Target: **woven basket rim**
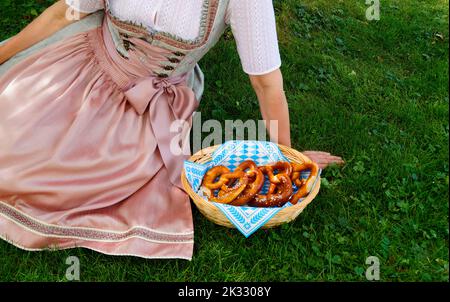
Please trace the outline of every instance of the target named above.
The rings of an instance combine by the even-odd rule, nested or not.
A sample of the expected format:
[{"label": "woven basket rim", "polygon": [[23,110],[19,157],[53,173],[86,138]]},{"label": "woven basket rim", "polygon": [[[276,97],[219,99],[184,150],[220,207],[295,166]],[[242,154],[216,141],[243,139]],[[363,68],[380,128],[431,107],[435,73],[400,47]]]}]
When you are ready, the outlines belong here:
[{"label": "woven basket rim", "polygon": [[[204,199],[194,191],[186,177],[184,169],[182,171],[181,178],[183,187],[201,213],[209,220],[217,224],[230,228],[236,228],[228,219],[223,212],[218,209],[214,204]],[[284,208],[266,222],[263,228],[272,228],[291,221],[295,219],[314,199],[317,195],[320,189],[321,179],[319,175],[316,184],[311,192],[300,202],[294,205]],[[285,157],[292,161],[299,163],[306,162],[313,162],[310,158],[298,151],[294,149],[280,144],[276,144]],[[191,156],[187,161],[205,163],[211,160],[211,155],[222,145],[215,145],[200,150]]]}]

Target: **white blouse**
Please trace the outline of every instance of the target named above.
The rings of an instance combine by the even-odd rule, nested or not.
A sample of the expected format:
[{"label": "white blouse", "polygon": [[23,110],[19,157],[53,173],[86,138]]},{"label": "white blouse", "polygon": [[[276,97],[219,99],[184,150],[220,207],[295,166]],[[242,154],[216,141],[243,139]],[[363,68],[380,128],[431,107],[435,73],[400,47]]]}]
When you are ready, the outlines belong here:
[{"label": "white blouse", "polygon": [[[230,25],[236,41],[238,51],[244,72],[254,75],[262,75],[278,69],[281,65],[274,10],[272,0],[230,0],[226,15],[226,23]],[[200,29],[201,11],[204,0],[109,0],[109,5],[112,13],[118,18],[125,21],[131,21],[145,25],[149,30],[162,31],[176,35],[184,39],[192,39],[198,36]],[[104,8],[103,0],[65,0],[67,4],[76,10],[85,13],[91,13]]]}]

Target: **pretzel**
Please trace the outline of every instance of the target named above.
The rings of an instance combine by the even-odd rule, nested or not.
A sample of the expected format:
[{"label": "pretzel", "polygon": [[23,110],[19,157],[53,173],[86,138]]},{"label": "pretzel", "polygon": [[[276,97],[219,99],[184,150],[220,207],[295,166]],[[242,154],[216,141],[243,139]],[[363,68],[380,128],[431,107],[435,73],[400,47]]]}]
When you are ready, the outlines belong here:
[{"label": "pretzel", "polygon": [[[216,197],[211,194],[210,201],[218,203],[229,204],[233,201],[243,192],[247,185],[249,180],[248,176],[245,172],[241,171],[234,171],[236,172],[224,174],[220,177],[226,179],[224,184],[222,185],[221,190],[225,193],[220,194]],[[233,183],[236,183],[232,187],[228,187]]]},{"label": "pretzel", "polygon": [[257,207],[280,207],[287,203],[293,192],[292,184],[290,178],[285,174],[278,174],[277,176],[279,183],[275,187],[272,192],[265,195],[261,195],[259,194],[254,197],[249,203],[250,206]]},{"label": "pretzel", "polygon": [[[251,160],[243,161],[232,173],[226,166],[218,166],[214,167],[207,172],[203,180],[203,189],[211,201],[236,206],[241,206],[246,204],[257,207],[280,207],[289,201],[295,205],[298,201],[309,193],[313,182],[318,175],[319,167],[313,162],[300,164],[285,162],[278,162],[264,166],[257,167],[255,163]],[[264,184],[266,174],[270,182],[270,184],[267,195],[259,194]],[[301,171],[310,170],[310,176],[306,180],[301,178]],[[297,193],[293,194],[293,183],[298,189]],[[212,192],[219,189],[217,196]]]},{"label": "pretzel", "polygon": [[[275,188],[276,190],[276,185],[280,183],[279,179],[278,179],[277,175],[281,173],[290,176],[292,172],[292,166],[287,162],[277,162],[272,164],[264,166],[260,166],[259,168],[262,172],[268,176],[270,183],[269,190],[268,188],[268,193],[274,193]],[[275,175],[273,170],[277,170],[278,173]]]},{"label": "pretzel", "polygon": [[[280,181],[278,177],[279,174],[283,174],[288,176],[289,178],[291,175],[292,171],[292,167],[290,163],[288,162],[282,162],[281,161],[268,165],[259,167],[260,170],[264,173],[268,175],[270,182],[276,184],[280,183]],[[274,174],[274,170],[275,171],[279,172],[276,174]]]},{"label": "pretzel", "polygon": [[[253,161],[249,160],[243,162],[237,167],[235,171],[240,171],[244,172],[249,176],[251,180],[247,186],[241,194],[234,200],[229,204],[235,206],[241,206],[247,204],[261,189],[264,183],[264,175]],[[218,193],[220,195],[222,191]]]},{"label": "pretzel", "polygon": [[[231,172],[230,171],[227,167],[223,166],[216,166],[209,170],[205,175],[203,180],[203,184],[207,189],[211,190],[215,190],[220,188],[229,180],[223,176]],[[217,182],[216,180],[219,176],[219,180]]]},{"label": "pretzel", "polygon": [[[239,196],[246,187],[248,183],[248,177],[246,173],[242,171],[236,171],[231,173],[229,169],[224,166],[216,166],[209,170],[205,175],[203,181],[203,185],[206,189],[205,192],[209,197],[211,201],[219,203],[223,203],[227,204],[231,202]],[[212,190],[216,190],[220,188],[223,193],[224,194],[220,194],[216,197],[213,195]]]},{"label": "pretzel", "polygon": [[299,189],[306,181],[300,178],[301,176],[301,171],[305,169],[302,164],[295,163],[291,163],[292,169],[291,180]]},{"label": "pretzel", "polygon": [[[293,171],[291,178],[291,181],[298,187],[298,191],[293,195],[290,201],[293,205],[297,204],[299,199],[304,197],[309,194],[312,185],[314,180],[318,176],[319,168],[316,163],[310,162],[308,163],[301,163],[303,164],[292,163]],[[310,174],[307,180],[300,180],[301,172],[305,170],[310,170]]]}]

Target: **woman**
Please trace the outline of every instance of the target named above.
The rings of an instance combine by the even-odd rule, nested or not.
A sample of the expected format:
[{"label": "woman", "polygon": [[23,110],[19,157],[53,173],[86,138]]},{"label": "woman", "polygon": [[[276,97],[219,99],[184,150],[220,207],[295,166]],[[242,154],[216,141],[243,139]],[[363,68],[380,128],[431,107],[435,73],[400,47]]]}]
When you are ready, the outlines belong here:
[{"label": "woman", "polygon": [[[273,6],[270,0],[67,0],[57,2],[18,34],[0,46],[0,63],[15,59],[16,54],[49,37],[77,21],[73,16],[79,15],[79,20],[100,9],[105,12],[100,26],[73,35],[39,50],[13,65],[0,78],[0,236],[19,247],[30,250],[39,250],[52,246],[59,248],[83,247],[114,255],[132,255],[148,258],[176,258],[191,259],[193,247],[193,229],[190,203],[180,184],[180,173],[184,157],[173,153],[170,144],[176,136],[168,129],[175,120],[183,120],[189,123],[201,96],[203,81],[196,62],[215,45],[228,25],[233,30],[244,71],[248,74],[259,101],[264,120],[279,120],[279,134],[268,132],[273,137],[277,135],[279,143],[290,146],[289,114],[283,88]],[[341,159],[322,152],[305,152],[323,167]]]}]

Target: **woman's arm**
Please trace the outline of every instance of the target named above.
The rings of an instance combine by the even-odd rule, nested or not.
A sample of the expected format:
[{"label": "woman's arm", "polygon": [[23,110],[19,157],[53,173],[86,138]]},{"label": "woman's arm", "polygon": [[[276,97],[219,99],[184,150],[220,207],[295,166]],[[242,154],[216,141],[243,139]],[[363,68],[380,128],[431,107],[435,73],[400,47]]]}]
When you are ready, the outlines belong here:
[{"label": "woman's arm", "polygon": [[[290,147],[291,145],[289,112],[286,97],[284,91],[282,74],[279,68],[273,72],[263,75],[255,76],[250,74],[250,79],[253,87],[257,95],[260,104],[260,108],[263,118],[268,126],[270,125],[269,121],[273,120],[278,121],[278,129],[268,129],[272,141],[276,141],[280,144],[285,145]],[[318,164],[322,170],[331,164],[345,164],[341,157],[335,156],[329,153],[320,151],[302,151],[305,155]]]},{"label": "woman's arm", "polygon": [[[280,69],[274,71],[263,75],[249,75],[251,83],[257,95],[259,101],[261,113],[267,127],[271,140],[286,146],[291,146],[289,111],[283,85],[283,78]],[[271,129],[270,125],[270,121],[277,121],[277,127]]]},{"label": "woman's arm", "polygon": [[[1,64],[18,53],[45,39],[66,26],[77,21],[77,20],[66,18],[66,13],[69,7],[64,0],[58,1],[48,8],[39,16],[24,28],[21,32],[14,36],[4,44],[0,45],[0,64]],[[90,14],[79,13],[78,21]]]}]

